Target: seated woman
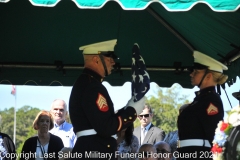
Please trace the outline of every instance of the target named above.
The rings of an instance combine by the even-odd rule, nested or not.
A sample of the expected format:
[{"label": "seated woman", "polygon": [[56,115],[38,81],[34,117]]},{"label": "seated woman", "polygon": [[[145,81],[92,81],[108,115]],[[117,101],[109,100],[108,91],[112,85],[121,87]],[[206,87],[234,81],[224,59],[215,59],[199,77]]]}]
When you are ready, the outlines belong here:
[{"label": "seated woman", "polygon": [[134,158],[129,158],[128,154],[131,155],[131,153],[137,153],[139,146],[139,142],[136,136],[133,135],[133,132],[134,128],[133,124],[127,128],[122,130],[117,133],[118,138],[117,139],[118,148],[117,149],[119,154],[118,156],[118,160],[125,160],[136,159]]},{"label": "seated woman", "polygon": [[[0,132],[0,159],[3,160],[11,160],[11,158],[6,158],[8,157],[10,157],[5,155],[8,154],[16,153],[15,148],[15,146],[11,138],[6,134]],[[12,158],[12,160],[14,159],[14,160],[17,158]]]},{"label": "seated woman", "polygon": [[29,160],[41,160],[54,159],[58,160],[58,153],[64,146],[62,141],[61,138],[50,133],[49,132],[53,127],[54,124],[52,119],[52,115],[47,111],[43,111],[45,110],[39,112],[35,119],[33,123],[33,128],[38,131],[37,135],[26,140],[23,146],[22,151],[22,155],[20,159],[21,160],[25,160],[27,154],[25,153],[29,153]]}]

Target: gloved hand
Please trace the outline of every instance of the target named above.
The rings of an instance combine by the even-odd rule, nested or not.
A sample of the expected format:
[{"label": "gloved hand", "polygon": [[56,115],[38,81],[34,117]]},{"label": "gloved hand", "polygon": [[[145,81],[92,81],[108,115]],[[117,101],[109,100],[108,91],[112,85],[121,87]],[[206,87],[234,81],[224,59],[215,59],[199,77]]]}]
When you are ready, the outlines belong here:
[{"label": "gloved hand", "polygon": [[138,116],[140,113],[142,113],[143,110],[145,106],[145,97],[141,98],[139,101],[135,102],[134,101],[134,97],[132,97],[128,102],[126,106],[126,108],[129,107],[133,107],[136,111]]}]

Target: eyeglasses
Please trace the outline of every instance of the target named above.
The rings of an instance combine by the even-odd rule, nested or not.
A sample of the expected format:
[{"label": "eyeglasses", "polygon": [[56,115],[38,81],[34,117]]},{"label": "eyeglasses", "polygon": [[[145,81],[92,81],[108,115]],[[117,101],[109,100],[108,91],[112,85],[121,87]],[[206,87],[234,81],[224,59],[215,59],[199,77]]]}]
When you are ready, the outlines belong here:
[{"label": "eyeglasses", "polygon": [[157,147],[157,153],[172,153],[164,149],[158,149]]},{"label": "eyeglasses", "polygon": [[148,118],[149,116],[149,114],[144,114],[146,115],[139,115],[140,118],[144,118],[142,117]]}]

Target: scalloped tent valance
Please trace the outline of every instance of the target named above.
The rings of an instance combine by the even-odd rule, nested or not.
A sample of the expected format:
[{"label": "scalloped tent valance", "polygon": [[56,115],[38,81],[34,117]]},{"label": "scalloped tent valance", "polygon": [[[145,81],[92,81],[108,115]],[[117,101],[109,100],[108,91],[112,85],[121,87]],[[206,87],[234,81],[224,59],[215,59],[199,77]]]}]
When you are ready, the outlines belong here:
[{"label": "scalloped tent valance", "polygon": [[[175,0],[145,0],[95,0],[72,0],[77,6],[78,7],[82,9],[99,9],[103,7],[106,3],[110,1],[114,1],[120,5],[124,10],[143,10],[147,8],[151,3],[158,3],[162,5],[166,10],[171,11],[187,11],[199,3],[203,3],[207,5],[214,11],[220,12],[231,11],[236,11],[240,6],[240,1],[238,0],[186,0],[181,0],[183,1]],[[34,6],[38,6],[53,7],[57,5],[61,0],[29,0]],[[0,0],[0,2],[8,2],[11,0]]]},{"label": "scalloped tent valance", "polygon": [[88,0],[0,0],[0,18],[1,22],[0,29],[0,84],[33,85],[58,85],[71,86],[79,75],[83,67],[83,59],[78,47],[84,45],[117,38],[118,42],[115,50],[120,59],[117,72],[105,79],[112,85],[116,85],[120,86],[126,82],[131,80],[131,50],[134,43],[136,42],[140,45],[141,53],[146,63],[149,74],[152,82],[156,82],[160,87],[168,87],[175,83],[177,83],[186,88],[191,88],[189,75],[186,68],[192,65],[193,59],[192,54],[194,50],[198,50],[216,59],[220,60],[228,65],[229,69],[226,73],[229,77],[228,84],[231,85],[236,81],[236,76],[240,76],[240,12],[239,8],[240,4],[240,0],[161,0]]}]

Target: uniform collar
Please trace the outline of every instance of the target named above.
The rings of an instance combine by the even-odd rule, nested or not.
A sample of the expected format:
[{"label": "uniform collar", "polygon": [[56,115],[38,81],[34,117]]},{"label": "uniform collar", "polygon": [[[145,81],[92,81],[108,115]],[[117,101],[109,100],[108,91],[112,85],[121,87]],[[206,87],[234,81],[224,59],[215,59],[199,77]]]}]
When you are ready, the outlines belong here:
[{"label": "uniform collar", "polygon": [[96,80],[100,82],[104,81],[103,80],[103,79],[99,74],[92,70],[88,68],[84,68],[82,73],[85,74],[89,75],[90,76]]},{"label": "uniform collar", "polygon": [[208,87],[195,92],[196,96],[200,96],[199,95],[212,92],[212,93],[216,93],[215,86],[210,86],[212,87]]}]

